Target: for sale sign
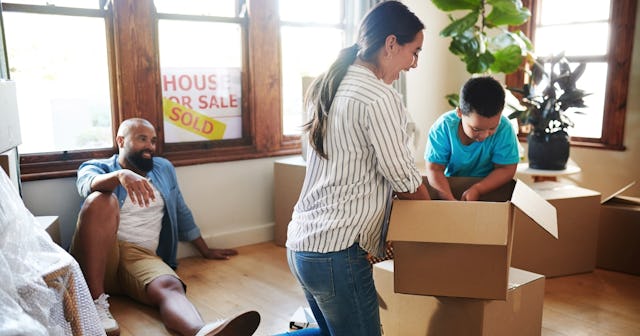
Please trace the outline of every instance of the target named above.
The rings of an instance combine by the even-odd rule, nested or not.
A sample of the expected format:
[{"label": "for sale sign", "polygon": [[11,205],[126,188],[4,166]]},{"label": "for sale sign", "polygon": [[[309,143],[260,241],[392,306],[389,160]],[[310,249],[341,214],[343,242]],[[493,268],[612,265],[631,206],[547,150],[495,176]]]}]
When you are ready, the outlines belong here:
[{"label": "for sale sign", "polygon": [[170,143],[206,140],[233,139],[242,137],[241,112],[241,74],[239,68],[162,68],[163,105],[165,141]]}]

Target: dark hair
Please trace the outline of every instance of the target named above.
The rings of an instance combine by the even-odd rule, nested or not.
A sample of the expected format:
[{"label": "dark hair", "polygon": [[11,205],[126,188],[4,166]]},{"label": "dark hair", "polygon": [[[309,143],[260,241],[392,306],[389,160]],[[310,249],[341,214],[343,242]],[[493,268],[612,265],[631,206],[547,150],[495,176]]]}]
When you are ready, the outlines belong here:
[{"label": "dark hair", "polygon": [[398,44],[403,45],[414,40],[417,33],[424,29],[424,25],[414,13],[409,10],[407,6],[398,1],[384,1],[373,8],[366,14],[360,24],[357,43],[340,51],[338,57],[326,72],[315,79],[310,86],[306,94],[304,106],[313,110],[313,115],[310,121],[304,125],[304,131],[309,132],[309,140],[312,147],[324,158],[328,157],[324,149],[323,143],[326,132],[326,119],[337,90],[349,67],[359,57],[364,61],[376,63],[375,55],[384,46],[386,38],[391,35],[396,36]]},{"label": "dark hair", "polygon": [[460,92],[459,107],[463,115],[468,115],[474,111],[485,118],[493,117],[503,111],[505,100],[505,93],[502,84],[490,76],[470,78],[464,85]]}]

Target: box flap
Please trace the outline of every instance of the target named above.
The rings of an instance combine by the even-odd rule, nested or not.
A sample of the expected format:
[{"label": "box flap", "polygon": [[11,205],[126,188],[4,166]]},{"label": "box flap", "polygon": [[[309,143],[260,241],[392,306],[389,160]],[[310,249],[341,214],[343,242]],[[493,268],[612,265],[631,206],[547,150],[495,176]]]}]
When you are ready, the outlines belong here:
[{"label": "box flap", "polygon": [[510,204],[503,202],[499,203],[493,202],[474,202],[399,200],[394,199],[387,238],[392,241],[428,242],[443,243],[474,244],[491,245],[507,245],[510,217]]},{"label": "box flap", "polygon": [[521,286],[541,278],[544,278],[544,275],[539,274],[513,267],[510,267],[509,272],[509,288],[510,290]]},{"label": "box flap", "polygon": [[557,213],[555,207],[548,202],[523,182],[519,180],[517,180],[511,200],[513,204],[520,209],[535,222],[556,238],[558,238],[557,217]]},{"label": "box flap", "polygon": [[611,195],[605,198],[601,201],[601,204],[603,204],[615,197],[621,194],[625,191],[632,187],[634,184],[635,186],[636,181],[633,181],[619,190],[615,192]]}]

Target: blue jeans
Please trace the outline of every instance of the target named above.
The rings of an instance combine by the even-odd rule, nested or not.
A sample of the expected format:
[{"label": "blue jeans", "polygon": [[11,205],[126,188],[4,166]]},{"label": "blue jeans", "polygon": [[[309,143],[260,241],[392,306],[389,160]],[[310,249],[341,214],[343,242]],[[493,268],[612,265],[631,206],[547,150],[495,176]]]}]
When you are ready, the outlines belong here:
[{"label": "blue jeans", "polygon": [[287,333],[284,335],[363,336],[376,336],[381,335],[378,300],[372,274],[372,266],[366,258],[367,254],[357,243],[343,251],[326,253],[304,252],[297,252],[287,249],[287,255],[290,269],[301,285],[304,293],[319,327],[318,329],[304,329]]}]

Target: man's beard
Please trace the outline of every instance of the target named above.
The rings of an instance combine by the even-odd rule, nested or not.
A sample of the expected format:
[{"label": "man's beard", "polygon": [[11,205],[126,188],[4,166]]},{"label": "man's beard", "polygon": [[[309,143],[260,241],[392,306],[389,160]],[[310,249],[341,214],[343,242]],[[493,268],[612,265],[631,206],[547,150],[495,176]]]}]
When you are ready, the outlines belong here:
[{"label": "man's beard", "polygon": [[[151,171],[153,167],[153,154],[147,150],[143,150],[138,152],[133,153],[127,156],[127,161],[138,169],[142,171],[147,172]],[[152,157],[148,159],[143,157],[143,153],[146,152],[151,153]]]}]

